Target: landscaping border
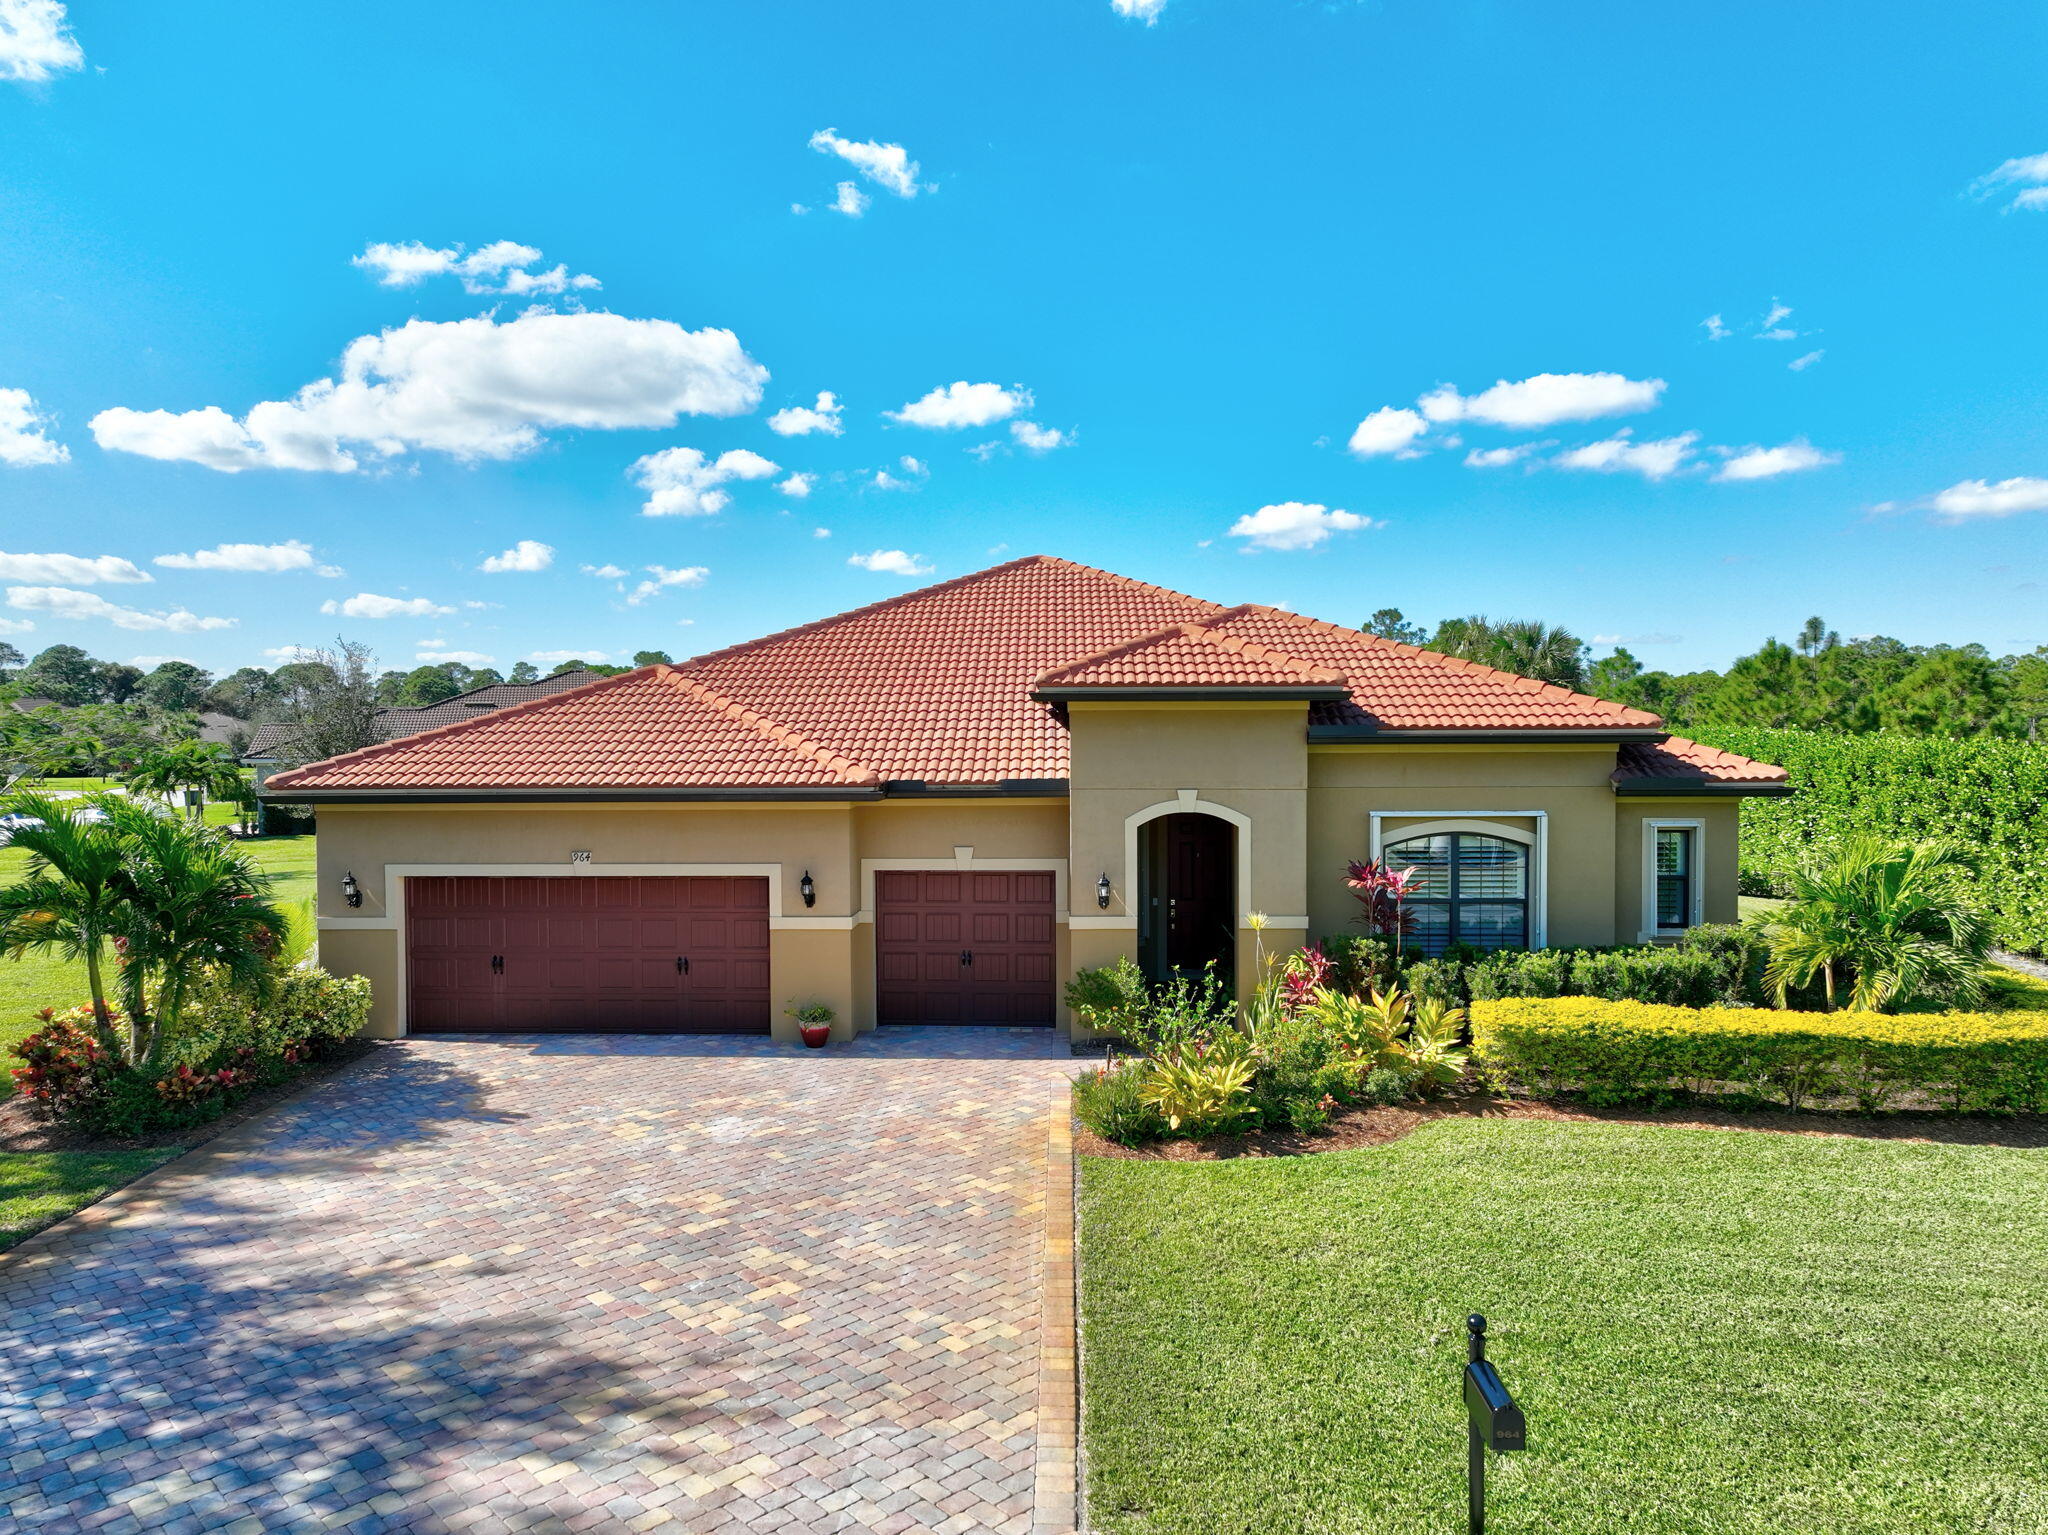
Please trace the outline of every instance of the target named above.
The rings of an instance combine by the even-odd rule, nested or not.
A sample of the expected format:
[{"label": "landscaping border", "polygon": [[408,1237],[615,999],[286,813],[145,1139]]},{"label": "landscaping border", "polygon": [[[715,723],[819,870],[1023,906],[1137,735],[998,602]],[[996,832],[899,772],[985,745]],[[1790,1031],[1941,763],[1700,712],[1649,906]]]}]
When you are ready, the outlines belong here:
[{"label": "landscaping border", "polygon": [[1071,1110],[1063,1095],[1048,1119],[1045,1160],[1045,1216],[1040,1278],[1040,1346],[1032,1535],[1074,1535],[1080,1527],[1077,1284],[1075,1237],[1076,1179]]}]

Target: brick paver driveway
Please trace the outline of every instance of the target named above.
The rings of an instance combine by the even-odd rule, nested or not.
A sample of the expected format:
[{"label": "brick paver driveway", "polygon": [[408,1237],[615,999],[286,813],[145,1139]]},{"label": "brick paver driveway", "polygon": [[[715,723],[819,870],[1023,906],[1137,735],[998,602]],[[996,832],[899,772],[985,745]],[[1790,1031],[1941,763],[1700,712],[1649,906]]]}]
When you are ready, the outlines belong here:
[{"label": "brick paver driveway", "polygon": [[417,1041],[384,1048],[227,1141],[173,1164],[145,1186],[34,1239],[0,1264],[0,1528],[181,1531],[1027,1531],[1032,1530],[1047,1123],[1073,1062],[1051,1031],[896,1029],[817,1054],[754,1040],[579,1038]]}]

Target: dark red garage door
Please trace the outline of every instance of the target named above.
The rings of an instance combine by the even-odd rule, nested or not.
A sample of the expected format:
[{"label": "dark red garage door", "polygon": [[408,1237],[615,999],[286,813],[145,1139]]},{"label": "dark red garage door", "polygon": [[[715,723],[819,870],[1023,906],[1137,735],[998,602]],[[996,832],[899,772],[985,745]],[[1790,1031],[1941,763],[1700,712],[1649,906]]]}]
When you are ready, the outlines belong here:
[{"label": "dark red garage door", "polygon": [[1055,1021],[1055,881],[1051,872],[881,871],[876,874],[877,1005],[879,1022],[1050,1025]]},{"label": "dark red garage door", "polygon": [[769,1029],[768,881],[758,877],[459,877],[409,877],[406,887],[409,992],[408,1029],[414,1032],[476,1031],[758,1033]]}]

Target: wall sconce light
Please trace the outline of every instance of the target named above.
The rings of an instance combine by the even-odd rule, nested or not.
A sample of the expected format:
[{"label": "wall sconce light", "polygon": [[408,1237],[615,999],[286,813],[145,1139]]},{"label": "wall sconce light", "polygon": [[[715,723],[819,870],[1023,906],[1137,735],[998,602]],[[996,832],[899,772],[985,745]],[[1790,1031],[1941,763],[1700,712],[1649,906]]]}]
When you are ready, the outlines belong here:
[{"label": "wall sconce light", "polygon": [[804,905],[808,908],[815,906],[816,892],[815,882],[807,869],[800,878],[799,887]]},{"label": "wall sconce light", "polygon": [[1098,907],[1106,909],[1110,903],[1112,890],[1110,877],[1105,870],[1097,881],[1096,890]]},{"label": "wall sconce light", "polygon": [[360,907],[363,899],[361,888],[352,872],[348,872],[342,877],[341,886],[346,904],[352,908]]}]

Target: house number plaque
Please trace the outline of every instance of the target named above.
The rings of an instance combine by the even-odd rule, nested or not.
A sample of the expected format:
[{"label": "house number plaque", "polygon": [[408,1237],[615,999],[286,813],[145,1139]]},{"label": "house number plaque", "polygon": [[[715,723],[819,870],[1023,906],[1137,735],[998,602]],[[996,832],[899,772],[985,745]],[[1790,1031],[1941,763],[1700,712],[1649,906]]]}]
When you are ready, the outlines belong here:
[{"label": "house number plaque", "polygon": [[570,857],[571,865],[587,865],[591,863],[591,852],[587,850],[572,850]]}]

